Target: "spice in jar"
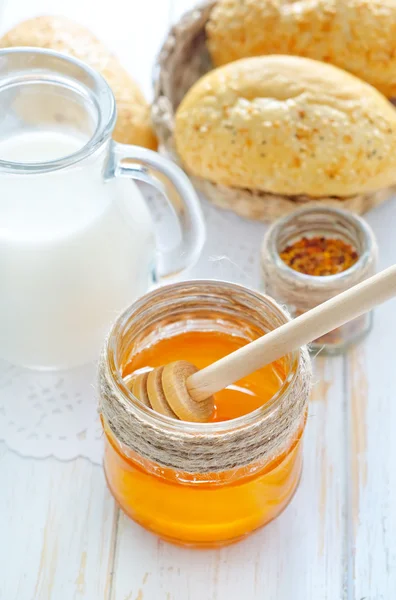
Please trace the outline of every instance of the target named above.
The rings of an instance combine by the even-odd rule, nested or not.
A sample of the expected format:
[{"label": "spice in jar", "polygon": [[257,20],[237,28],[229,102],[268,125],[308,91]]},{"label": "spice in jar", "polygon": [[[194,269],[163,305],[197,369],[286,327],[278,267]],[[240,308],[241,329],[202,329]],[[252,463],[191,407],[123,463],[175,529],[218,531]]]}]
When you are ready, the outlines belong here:
[{"label": "spice in jar", "polygon": [[[374,234],[367,222],[353,213],[322,206],[314,206],[301,209],[278,220],[269,228],[263,241],[261,258],[266,293],[287,306],[292,316],[296,317],[332,298],[336,295],[363,281],[375,273],[377,254],[377,246]],[[371,312],[342,326],[314,341],[310,346],[312,352],[324,351],[329,354],[338,354],[367,335],[371,327],[372,320]]]},{"label": "spice in jar", "polygon": [[287,266],[294,270],[307,275],[316,276],[328,276],[337,274],[347,270],[357,262],[358,258],[358,254],[353,246],[345,242],[339,238],[330,238],[323,236],[317,236],[313,237],[304,237],[288,245],[280,252],[280,256]]}]

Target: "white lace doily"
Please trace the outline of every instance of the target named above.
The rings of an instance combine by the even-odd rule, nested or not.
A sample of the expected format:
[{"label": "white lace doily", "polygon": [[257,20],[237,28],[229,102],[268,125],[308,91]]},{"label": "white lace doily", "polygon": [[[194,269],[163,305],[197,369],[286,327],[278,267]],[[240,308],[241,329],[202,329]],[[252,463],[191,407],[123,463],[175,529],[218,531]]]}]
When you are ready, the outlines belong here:
[{"label": "white lace doily", "polygon": [[[0,440],[5,441],[8,447],[22,455],[36,458],[55,457],[61,460],[72,460],[81,455],[99,464],[102,458],[102,431],[97,412],[97,402],[95,389],[96,377],[96,365],[90,365],[70,371],[51,373],[28,371],[0,361]],[[185,274],[183,278],[218,278],[241,283],[249,287],[260,287],[259,250],[265,228],[261,223],[246,221],[229,212],[223,211],[203,201],[203,206],[207,227],[207,242],[198,264]],[[154,219],[162,240],[166,231],[172,236],[163,202],[158,196],[151,193],[149,199],[150,204],[153,209]],[[148,198],[146,187],[145,194]]]}]

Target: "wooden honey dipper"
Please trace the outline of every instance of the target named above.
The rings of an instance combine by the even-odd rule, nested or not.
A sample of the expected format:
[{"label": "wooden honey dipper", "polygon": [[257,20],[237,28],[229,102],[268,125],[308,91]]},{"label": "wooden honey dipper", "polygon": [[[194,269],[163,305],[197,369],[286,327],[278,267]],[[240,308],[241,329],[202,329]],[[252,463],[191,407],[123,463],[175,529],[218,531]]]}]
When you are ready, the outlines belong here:
[{"label": "wooden honey dipper", "polygon": [[142,402],[162,414],[186,421],[204,422],[209,420],[214,410],[213,394],[272,362],[359,316],[396,295],[396,264],[349,289],[226,356],[201,370],[187,361],[177,361],[154,369],[148,373],[139,374],[131,381],[131,391]]}]

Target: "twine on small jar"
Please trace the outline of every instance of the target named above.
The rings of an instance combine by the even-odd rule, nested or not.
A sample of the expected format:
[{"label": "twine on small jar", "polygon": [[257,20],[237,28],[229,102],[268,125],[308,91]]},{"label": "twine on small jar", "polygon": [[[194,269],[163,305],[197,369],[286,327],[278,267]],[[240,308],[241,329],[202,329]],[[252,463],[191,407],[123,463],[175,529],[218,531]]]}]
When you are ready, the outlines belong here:
[{"label": "twine on small jar", "polygon": [[366,279],[374,274],[374,265],[372,261],[368,261],[364,268],[351,272],[347,279],[335,279],[332,281],[327,281],[325,286],[317,286],[312,282],[299,280],[279,270],[264,251],[262,257],[262,269],[266,293],[278,299],[278,301],[283,302],[294,312],[296,316],[305,312],[313,308]]},{"label": "twine on small jar", "polygon": [[[363,220],[348,213],[339,211],[333,211],[327,207],[322,209],[302,210],[273,224],[267,231],[263,241],[261,252],[261,262],[265,292],[281,303],[287,305],[293,316],[297,316],[315,307],[342,292],[363,281],[375,273],[378,251],[377,245],[373,232]],[[279,245],[287,246],[290,238],[301,237],[321,229],[321,227],[331,228],[336,236],[344,232],[348,242],[355,246],[359,256],[358,260],[352,268],[333,276],[303,276],[283,263],[279,256]]]},{"label": "twine on small jar", "polygon": [[279,271],[276,265],[263,253],[262,258],[262,267],[266,293],[275,297],[281,302],[284,302],[296,316],[302,314],[366,279],[375,272],[371,263],[369,264],[361,271],[355,271],[345,280],[335,280],[325,286],[320,287],[306,281],[300,281],[296,278],[290,277]]},{"label": "twine on small jar", "polygon": [[301,427],[306,412],[312,377],[310,360],[306,348],[302,348],[299,353],[298,365],[290,381],[285,383],[285,388],[270,405],[259,410],[256,416],[237,426],[230,420],[228,429],[216,431],[207,427],[189,423],[183,429],[183,422],[175,421],[177,427],[171,426],[173,421],[137,405],[117,384],[110,370],[105,351],[102,355],[99,367],[100,412],[116,440],[138,455],[159,465],[192,474],[215,472],[221,472],[260,462],[267,463],[288,450],[296,438]]}]

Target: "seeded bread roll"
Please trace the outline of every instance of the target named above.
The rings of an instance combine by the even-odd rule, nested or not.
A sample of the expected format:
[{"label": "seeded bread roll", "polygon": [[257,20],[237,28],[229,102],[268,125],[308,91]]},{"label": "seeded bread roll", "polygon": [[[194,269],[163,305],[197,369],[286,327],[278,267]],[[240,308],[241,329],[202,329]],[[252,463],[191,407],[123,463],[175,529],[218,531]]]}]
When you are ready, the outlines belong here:
[{"label": "seeded bread roll", "polygon": [[218,66],[246,57],[270,54],[288,54],[304,56],[334,64],[358,76],[375,87],[388,97],[396,97],[396,0],[243,0],[218,0],[211,14],[206,29],[209,48],[214,64]]},{"label": "seeded bread roll", "polygon": [[385,188],[396,182],[396,111],[386,98],[369,85],[336,67],[304,58],[288,56],[265,56],[241,60],[213,70],[199,80],[185,96],[176,113],[175,132],[176,149],[188,172],[193,175],[221,185],[262,191],[284,195],[300,195],[317,198],[333,196],[343,198]]},{"label": "seeded bread roll", "polygon": [[155,149],[157,145],[156,138],[151,125],[150,114],[150,108],[138,86],[119,62],[95,36],[87,29],[64,17],[40,16],[20,23],[0,38],[0,47],[4,48],[8,47],[27,46],[51,49],[74,57],[83,61],[101,73],[111,87],[116,100],[118,117],[113,136],[115,140],[127,144],[135,144]]}]

